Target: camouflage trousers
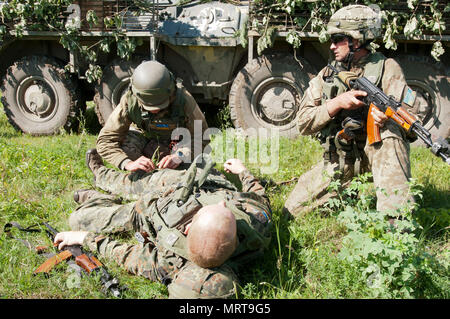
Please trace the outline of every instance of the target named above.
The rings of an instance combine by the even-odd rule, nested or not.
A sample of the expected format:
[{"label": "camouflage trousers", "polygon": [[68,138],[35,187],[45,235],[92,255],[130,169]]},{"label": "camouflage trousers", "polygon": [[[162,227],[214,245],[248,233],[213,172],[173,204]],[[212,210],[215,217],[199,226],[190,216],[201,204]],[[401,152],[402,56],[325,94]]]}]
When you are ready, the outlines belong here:
[{"label": "camouflage trousers", "polygon": [[[105,236],[126,232],[144,232],[148,234],[157,234],[157,230],[153,229],[149,216],[145,216],[135,208],[136,202],[125,202],[113,195],[99,193],[80,205],[71,215],[69,219],[69,225],[72,230],[83,230],[104,235],[96,238],[90,242],[89,248],[105,258],[113,259],[131,273],[145,277],[153,281],[159,281],[168,285],[169,297],[174,298],[225,298],[234,296],[237,278],[232,269],[225,264],[220,267],[212,269],[202,268],[153,242],[132,244],[119,242]],[[139,176],[116,171],[102,166],[96,178],[97,186],[107,186],[105,190],[110,191],[125,198],[134,198],[139,194],[155,188],[167,186],[169,181],[177,182],[184,171],[164,170],[143,174]]]},{"label": "camouflage trousers", "polygon": [[134,172],[127,172],[114,170],[104,166],[98,169],[95,180],[96,187],[97,187],[111,194],[116,195],[128,200],[136,200],[143,194],[156,190],[160,190],[165,187],[178,184],[184,177],[185,170],[179,170],[167,169],[161,170],[157,169],[151,172],[145,172],[141,170]]},{"label": "camouflage trousers", "polygon": [[[374,185],[376,189],[377,203],[376,207],[378,211],[388,212],[400,208],[406,204],[415,202],[413,197],[409,193],[409,189],[408,182],[411,176],[409,156],[409,144],[402,139],[394,137],[388,137],[380,143],[371,146],[366,144],[362,155],[361,166],[361,172],[372,172]],[[310,170],[301,176],[298,181],[296,186],[289,196],[284,206],[285,211],[294,216],[310,211],[325,204],[328,200],[337,194],[328,191],[328,187],[333,177],[340,168],[339,160],[334,160],[330,161],[322,160]],[[341,173],[341,183],[344,187],[348,185],[351,180],[354,176],[354,163],[350,162],[346,162]]]}]

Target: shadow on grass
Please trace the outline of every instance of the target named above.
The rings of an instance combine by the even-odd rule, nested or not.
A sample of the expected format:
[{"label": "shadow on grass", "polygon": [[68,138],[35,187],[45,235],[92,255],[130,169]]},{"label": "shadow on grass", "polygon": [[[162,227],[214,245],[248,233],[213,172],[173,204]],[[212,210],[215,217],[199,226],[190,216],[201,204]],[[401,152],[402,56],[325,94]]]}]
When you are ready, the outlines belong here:
[{"label": "shadow on grass", "polygon": [[98,120],[94,107],[88,107],[81,117],[79,118],[81,124],[80,127],[79,132],[83,129],[89,134],[94,135],[98,135],[102,127]]},{"label": "shadow on grass", "polygon": [[[75,134],[80,134],[84,130],[89,134],[94,135],[98,135],[102,127],[98,120],[94,107],[88,107],[82,114],[77,117],[77,122],[71,132]],[[5,138],[13,138],[22,136],[23,133],[19,130],[14,128],[14,127],[7,119],[2,108],[2,106],[0,103],[0,127],[3,127],[0,131],[0,137]]]},{"label": "shadow on grass", "polygon": [[293,241],[289,229],[289,225],[294,221],[283,213],[281,207],[273,207],[272,218],[271,241],[268,247],[264,250],[263,255],[240,267],[238,273],[242,290],[240,291],[241,297],[248,298],[286,298],[286,296],[292,297],[292,293],[302,287],[306,269],[302,264],[301,259],[299,255],[302,249],[295,238]]},{"label": "shadow on grass", "polygon": [[425,186],[423,190],[423,206],[435,208],[444,208],[449,209],[450,205],[450,191],[446,191],[440,190],[433,186],[434,185],[428,184],[430,185]]},{"label": "shadow on grass", "polygon": [[0,131],[0,137],[4,138],[8,138],[19,137],[21,134],[22,133],[18,131],[14,132],[6,132]]},{"label": "shadow on grass", "polygon": [[450,191],[436,188],[434,184],[428,183],[423,187],[422,195],[422,199],[419,203],[420,207],[414,215],[417,222],[426,230],[424,234],[426,238],[430,239],[437,238],[444,236],[446,232],[450,229]]}]

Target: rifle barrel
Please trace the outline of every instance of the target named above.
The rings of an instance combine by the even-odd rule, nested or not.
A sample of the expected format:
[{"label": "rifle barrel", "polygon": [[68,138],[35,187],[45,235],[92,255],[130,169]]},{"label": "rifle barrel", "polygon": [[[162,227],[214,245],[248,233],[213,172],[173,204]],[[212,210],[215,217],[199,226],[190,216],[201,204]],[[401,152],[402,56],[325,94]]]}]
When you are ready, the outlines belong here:
[{"label": "rifle barrel", "polygon": [[44,225],[46,226],[47,230],[46,229],[47,234],[53,242],[53,240],[54,238],[59,231],[58,231],[49,224],[47,222],[43,222]]}]

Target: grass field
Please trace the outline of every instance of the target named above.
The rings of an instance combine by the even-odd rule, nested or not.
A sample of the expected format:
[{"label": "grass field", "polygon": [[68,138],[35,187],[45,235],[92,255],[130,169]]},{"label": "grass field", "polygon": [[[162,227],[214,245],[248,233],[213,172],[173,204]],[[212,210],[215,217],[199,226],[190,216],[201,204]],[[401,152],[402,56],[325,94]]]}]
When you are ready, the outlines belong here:
[{"label": "grass field", "polygon": [[[269,182],[266,187],[272,204],[274,224],[272,242],[263,260],[254,263],[240,274],[242,290],[238,298],[449,298],[450,286],[450,247],[449,242],[450,208],[450,170],[441,160],[433,156],[429,150],[413,146],[411,156],[413,177],[415,178],[419,207],[414,215],[404,221],[412,232],[406,233],[393,229],[373,210],[374,202],[369,190],[368,196],[343,196],[339,202],[325,210],[310,212],[295,220],[289,220],[282,215],[283,203],[296,183],[275,184],[299,176],[320,159],[322,150],[316,141],[306,136],[294,140],[280,139],[279,166],[274,174],[264,174],[257,163],[247,163],[255,175]],[[92,107],[89,107],[78,134],[64,133],[47,137],[30,137],[14,130],[0,111],[0,225],[13,221],[26,225],[47,221],[60,230],[68,230],[67,218],[76,207],[72,197],[75,190],[92,187],[92,175],[85,165],[84,158],[87,149],[95,146],[95,139],[99,129]],[[75,285],[69,285],[73,277],[64,263],[60,264],[48,278],[32,275],[33,270],[46,259],[31,251],[18,241],[8,238],[2,230],[0,236],[0,298],[105,298],[95,278],[85,278]],[[163,285],[130,275],[111,262],[103,260],[110,271],[129,288],[124,294],[124,298],[167,298],[167,288]],[[50,244],[44,233],[35,234],[17,234],[37,245]],[[355,181],[355,188],[362,192],[371,184]]]}]

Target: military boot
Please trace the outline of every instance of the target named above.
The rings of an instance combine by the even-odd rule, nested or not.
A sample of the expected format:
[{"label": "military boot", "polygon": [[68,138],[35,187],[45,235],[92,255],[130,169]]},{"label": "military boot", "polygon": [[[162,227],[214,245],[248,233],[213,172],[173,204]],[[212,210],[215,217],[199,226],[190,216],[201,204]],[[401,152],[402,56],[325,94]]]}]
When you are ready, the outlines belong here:
[{"label": "military boot", "polygon": [[84,203],[84,202],[93,197],[98,195],[102,195],[102,193],[92,189],[81,189],[75,191],[73,197],[74,201],[80,204]]},{"label": "military boot", "polygon": [[86,155],[86,164],[90,170],[91,170],[94,175],[94,182],[97,175],[97,171],[100,167],[104,166],[103,160],[102,159],[95,148],[87,150]]}]

